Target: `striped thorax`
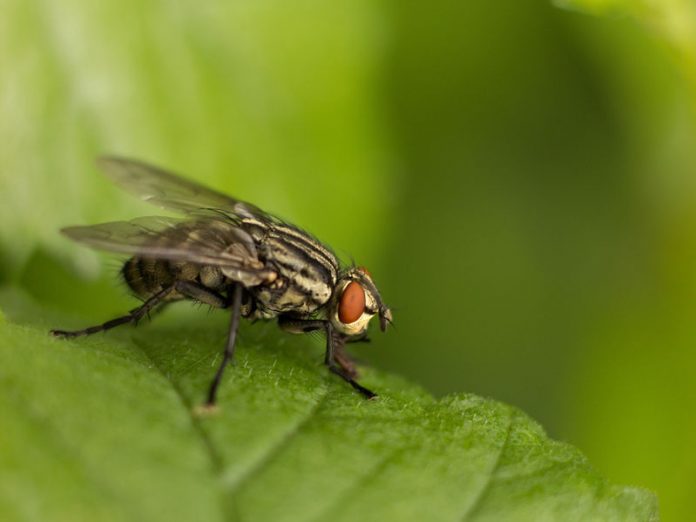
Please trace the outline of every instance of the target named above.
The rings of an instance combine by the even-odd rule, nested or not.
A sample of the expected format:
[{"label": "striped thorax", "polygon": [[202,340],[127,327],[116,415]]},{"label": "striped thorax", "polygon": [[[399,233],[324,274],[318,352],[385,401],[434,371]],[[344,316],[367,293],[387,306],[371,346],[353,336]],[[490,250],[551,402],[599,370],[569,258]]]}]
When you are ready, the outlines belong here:
[{"label": "striped thorax", "polygon": [[330,300],[338,279],[339,265],[335,255],[310,236],[293,227],[254,219],[243,219],[241,225],[243,229],[249,232],[255,243],[261,260],[270,268],[276,271],[278,277],[270,284],[257,287],[253,290],[262,317],[272,317],[281,313],[292,312],[304,315],[311,314]]}]

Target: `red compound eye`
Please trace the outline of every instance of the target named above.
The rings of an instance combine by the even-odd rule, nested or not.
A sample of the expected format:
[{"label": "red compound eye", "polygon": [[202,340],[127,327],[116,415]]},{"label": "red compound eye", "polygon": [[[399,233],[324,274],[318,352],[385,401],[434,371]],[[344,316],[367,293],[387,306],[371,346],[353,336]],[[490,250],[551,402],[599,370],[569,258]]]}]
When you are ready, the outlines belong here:
[{"label": "red compound eye", "polygon": [[355,281],[351,281],[345,288],[341,296],[338,308],[338,317],[341,323],[346,324],[352,323],[359,319],[365,310],[365,292],[361,285]]}]

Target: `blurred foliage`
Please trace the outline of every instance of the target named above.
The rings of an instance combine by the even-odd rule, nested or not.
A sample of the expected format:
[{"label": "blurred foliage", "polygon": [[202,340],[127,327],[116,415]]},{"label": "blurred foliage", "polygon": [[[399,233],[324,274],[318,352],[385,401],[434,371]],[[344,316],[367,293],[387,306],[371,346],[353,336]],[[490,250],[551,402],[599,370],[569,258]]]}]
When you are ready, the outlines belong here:
[{"label": "blurred foliage", "polygon": [[[612,42],[617,40],[616,28],[619,17],[627,17],[649,31],[646,38],[622,41],[609,65],[618,70],[610,75],[623,99],[635,98],[625,112],[646,113],[644,121],[629,115],[626,129],[632,138],[627,152],[632,156],[627,165],[633,170],[640,197],[646,204],[641,220],[643,240],[649,249],[641,257],[652,260],[624,297],[616,303],[593,334],[584,373],[579,372],[575,381],[592,380],[591,395],[575,398],[577,415],[568,422],[569,431],[580,435],[581,442],[612,476],[639,477],[642,484],[650,485],[660,492],[663,516],[667,520],[685,520],[691,518],[695,507],[691,485],[696,477],[696,455],[692,443],[696,420],[683,412],[696,398],[696,383],[693,369],[696,362],[696,330],[694,326],[696,283],[696,146],[696,4],[688,0],[599,1],[563,0],[558,3],[615,18],[609,23],[595,19],[591,23],[610,27]],[[645,42],[664,53],[659,62],[645,61]],[[587,421],[608,427],[603,438],[590,432]],[[630,63],[631,74],[625,74],[624,63]],[[623,397],[631,397],[631,405],[623,403]]]},{"label": "blurred foliage", "polygon": [[[385,146],[375,111],[375,75],[382,56],[379,14],[362,1],[335,7],[311,1],[283,3],[212,2],[197,4],[139,1],[95,3],[71,0],[59,4],[30,1],[4,2],[0,26],[0,62],[2,66],[0,143],[0,240],[3,246],[4,276],[15,273],[39,242],[58,255],[70,256],[67,243],[55,233],[56,225],[133,216],[134,203],[118,196],[93,167],[94,156],[105,152],[134,156],[178,170],[305,223],[313,221],[315,232],[341,242],[342,247],[356,252],[374,249],[374,236],[365,232],[384,225],[390,198],[384,196],[389,171],[383,167]],[[94,273],[97,269],[93,259],[80,261]],[[336,208],[350,209],[349,218],[333,213]]]},{"label": "blurred foliage", "polygon": [[[557,9],[545,2],[442,0],[425,4],[398,2],[201,2],[67,2],[3,1],[0,28],[0,279],[20,284],[44,304],[110,314],[130,306],[109,283],[98,258],[67,243],[54,231],[61,225],[124,218],[153,211],[110,188],[92,166],[93,157],[102,152],[127,154],[167,166],[290,218],[370,269],[395,312],[396,328],[359,352],[375,366],[403,373],[436,392],[469,391],[513,403],[538,418],[551,434],[577,444],[610,479],[657,490],[665,520],[688,520],[695,508],[690,488],[696,478],[696,449],[691,445],[696,421],[688,412],[696,397],[696,299],[696,160],[694,7],[687,1],[562,1],[562,5],[611,16],[598,17]],[[93,284],[59,283],[56,258]]]},{"label": "blurred foliage", "polygon": [[202,417],[194,415],[218,363],[225,334],[225,313],[202,320],[168,312],[158,318],[158,326],[71,341],[56,340],[45,334],[50,325],[67,321],[38,308],[20,293],[5,291],[0,298],[14,323],[0,327],[0,413],[6,421],[0,437],[0,519],[68,521],[166,520],[343,521],[362,520],[508,520],[537,522],[541,520],[652,521],[657,519],[656,498],[648,492],[607,484],[573,447],[548,440],[539,426],[514,408],[461,393],[437,401],[420,389],[381,373],[369,372],[364,381],[383,395],[378,400],[366,401],[322,366],[320,349],[310,351],[307,336],[286,336],[273,325],[245,325],[241,331],[236,365],[228,370],[221,391],[218,414]]},{"label": "blurred foliage", "polygon": [[696,91],[696,5],[690,0],[554,0],[558,6],[572,9],[576,9],[602,15],[625,16],[630,16],[654,31],[676,51],[683,72],[690,80]]}]

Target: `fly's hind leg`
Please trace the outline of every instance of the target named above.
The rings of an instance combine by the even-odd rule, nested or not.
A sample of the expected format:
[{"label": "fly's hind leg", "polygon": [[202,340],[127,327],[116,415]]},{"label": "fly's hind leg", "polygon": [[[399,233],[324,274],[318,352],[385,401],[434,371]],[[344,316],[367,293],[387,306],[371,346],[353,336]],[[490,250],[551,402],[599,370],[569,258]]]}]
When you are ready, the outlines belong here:
[{"label": "fly's hind leg", "polygon": [[190,281],[178,281],[175,285],[176,291],[188,298],[215,308],[227,308],[229,305],[229,300],[217,292],[200,284]]},{"label": "fly's hind leg", "polygon": [[52,335],[63,338],[71,338],[88,335],[108,330],[124,324],[136,324],[145,316],[156,310],[160,309],[171,301],[164,301],[174,290],[186,298],[192,299],[217,308],[226,308],[228,304],[227,300],[218,293],[203,286],[189,281],[177,281],[176,283],[156,293],[149,298],[140,306],[132,310],[128,314],[115,318],[104,323],[79,330],[72,331],[58,330],[50,330]]},{"label": "fly's hind leg", "polygon": [[158,292],[146,300],[140,307],[136,308],[125,315],[109,320],[104,323],[79,330],[70,331],[54,329],[49,332],[54,336],[64,338],[71,338],[88,335],[109,330],[118,326],[131,323],[135,324],[156,307],[174,290],[174,286],[170,286]]}]

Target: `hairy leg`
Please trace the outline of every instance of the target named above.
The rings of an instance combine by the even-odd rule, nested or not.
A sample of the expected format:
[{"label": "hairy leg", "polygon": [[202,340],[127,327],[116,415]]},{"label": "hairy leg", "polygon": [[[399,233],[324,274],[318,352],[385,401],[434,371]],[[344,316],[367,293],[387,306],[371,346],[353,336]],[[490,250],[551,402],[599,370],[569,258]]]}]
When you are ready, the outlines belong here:
[{"label": "hairy leg", "polygon": [[186,298],[191,299],[215,308],[219,308],[223,309],[229,307],[229,300],[217,292],[197,283],[189,281],[179,281],[175,284],[175,288],[178,293],[185,296]]},{"label": "hairy leg", "polygon": [[67,338],[72,338],[96,333],[109,330],[121,325],[131,323],[135,324],[158,305],[174,290],[174,286],[170,286],[153,295],[148,299],[139,307],[131,311],[127,314],[110,320],[98,325],[92,326],[79,330],[70,331],[53,329],[50,333],[56,337]]},{"label": "hairy leg", "polygon": [[242,298],[242,286],[237,283],[232,291],[231,303],[232,311],[229,330],[228,337],[222,361],[210,386],[206,404],[209,407],[214,406],[217,398],[217,391],[221,381],[225,368],[234,355],[236,336],[239,324]]},{"label": "hairy leg", "polygon": [[339,343],[334,346],[334,360],[347,375],[354,379],[357,379],[359,375],[356,365],[355,361],[351,357],[345,350],[344,345]]},{"label": "hairy leg", "polygon": [[128,314],[112,319],[101,324],[74,331],[58,330],[50,330],[52,335],[63,338],[71,338],[88,335],[109,330],[118,326],[126,324],[136,324],[145,316],[157,308],[167,304],[165,300],[174,290],[188,298],[193,299],[218,308],[227,308],[227,302],[220,294],[195,283],[184,281],[178,281],[173,285],[163,289],[150,297],[140,306],[132,310]]},{"label": "hairy leg", "polygon": [[376,398],[377,394],[359,384],[355,379],[357,372],[353,362],[344,350],[345,339],[341,335],[334,331],[333,327],[329,321],[323,320],[307,320],[290,318],[281,316],[278,321],[281,328],[292,333],[306,333],[319,330],[324,330],[326,337],[326,348],[324,361],[331,372],[339,376],[347,382],[356,390],[368,399]]}]

